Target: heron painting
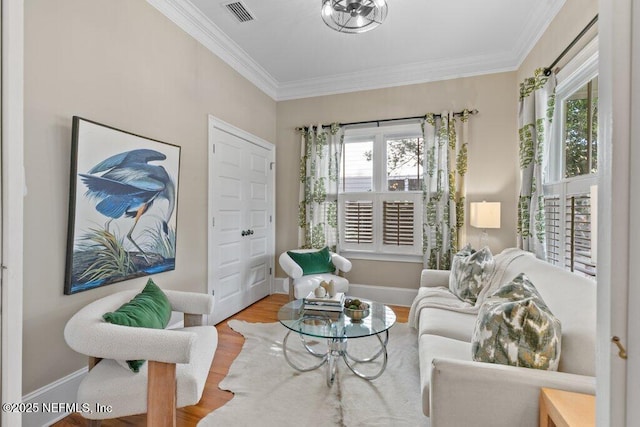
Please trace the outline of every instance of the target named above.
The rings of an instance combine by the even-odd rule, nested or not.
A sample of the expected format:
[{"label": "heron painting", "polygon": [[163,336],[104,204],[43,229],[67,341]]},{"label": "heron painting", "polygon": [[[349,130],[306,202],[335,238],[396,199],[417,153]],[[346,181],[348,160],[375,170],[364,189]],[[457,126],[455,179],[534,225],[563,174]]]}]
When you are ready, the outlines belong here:
[{"label": "heron painting", "polygon": [[180,147],[125,132],[78,117],[73,118],[71,190],[65,292],[69,294],[132,278],[175,269],[176,214]]}]

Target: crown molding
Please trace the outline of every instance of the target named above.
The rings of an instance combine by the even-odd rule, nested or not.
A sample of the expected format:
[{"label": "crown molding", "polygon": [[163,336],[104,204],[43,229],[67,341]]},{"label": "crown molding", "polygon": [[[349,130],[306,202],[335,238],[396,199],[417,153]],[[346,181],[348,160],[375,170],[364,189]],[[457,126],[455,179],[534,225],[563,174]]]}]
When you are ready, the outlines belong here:
[{"label": "crown molding", "polygon": [[518,68],[520,67],[528,55],[538,42],[558,13],[564,5],[566,0],[547,0],[545,3],[546,7],[526,21],[520,37],[512,53]]},{"label": "crown molding", "polygon": [[494,56],[478,56],[470,58],[438,61],[429,61],[401,66],[387,67],[370,70],[366,73],[358,72],[341,74],[320,78],[281,83],[278,89],[278,101],[290,100],[294,99],[385,88],[415,84],[510,71],[517,70],[517,65],[510,55],[496,55]]},{"label": "crown molding", "polygon": [[196,7],[189,0],[148,0],[146,1],[217,56],[270,97],[277,100],[278,82],[263,68],[256,62],[239,46],[212,22]]},{"label": "crown molding", "polygon": [[471,58],[430,61],[402,66],[385,67],[362,72],[339,74],[326,77],[284,82],[279,82],[274,78],[188,0],[146,0],[154,7],[274,100],[279,101],[400,86],[517,70],[567,0],[548,0],[544,2],[546,7],[529,19],[515,48],[506,54],[486,56],[479,55]]}]

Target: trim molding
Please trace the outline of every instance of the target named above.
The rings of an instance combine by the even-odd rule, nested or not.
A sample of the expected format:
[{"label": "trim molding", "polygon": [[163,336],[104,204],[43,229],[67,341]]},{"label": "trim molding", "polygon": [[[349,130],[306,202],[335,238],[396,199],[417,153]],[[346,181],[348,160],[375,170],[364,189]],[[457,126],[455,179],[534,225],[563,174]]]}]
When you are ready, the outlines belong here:
[{"label": "trim molding", "polygon": [[403,66],[385,67],[357,73],[339,74],[321,78],[284,82],[279,82],[251,57],[195,6],[188,0],[146,0],[154,7],[274,100],[279,101],[415,84],[517,70],[567,0],[551,1],[545,2],[546,8],[529,19],[515,48],[507,54],[488,56],[479,55],[471,58],[439,61],[431,61]]},{"label": "trim molding", "polygon": [[212,52],[240,74],[273,99],[277,99],[277,90],[278,82],[263,68],[256,62],[241,48],[204,15],[200,10],[187,0],[147,0],[147,2]]},{"label": "trim molding", "polygon": [[[1,59],[2,91],[2,183],[2,216],[1,220],[2,270],[1,302],[2,306],[1,323],[1,394],[3,403],[20,403],[22,395],[23,273],[23,218],[25,188],[24,169],[24,136],[23,131],[24,111],[24,7],[23,0],[2,0],[0,4],[2,24],[2,55]],[[0,424],[8,426],[21,426],[21,413],[4,412],[0,413]]]},{"label": "trim molding", "polygon": [[510,59],[510,55],[496,55],[492,56],[477,56],[472,58],[438,61],[431,61],[403,66],[385,67],[362,72],[339,74],[322,78],[312,79],[281,83],[278,87],[278,94],[277,101],[361,91],[423,83],[516,70],[518,65],[515,60]]},{"label": "trim molding", "polygon": [[69,415],[69,412],[49,413],[42,411],[42,403],[69,403],[76,402],[77,390],[80,383],[89,370],[85,367],[47,385],[24,396],[21,400],[25,403],[39,404],[41,410],[36,413],[24,413],[22,416],[22,425],[25,427],[46,427],[56,422]]},{"label": "trim molding", "polygon": [[[515,69],[518,69],[545,32],[558,13],[564,5],[566,0],[560,0],[558,1],[550,1],[544,2],[546,7],[543,11],[527,20],[526,24],[521,33],[521,36],[513,52],[512,58],[517,58],[517,64]],[[537,32],[534,31],[538,28]]]}]

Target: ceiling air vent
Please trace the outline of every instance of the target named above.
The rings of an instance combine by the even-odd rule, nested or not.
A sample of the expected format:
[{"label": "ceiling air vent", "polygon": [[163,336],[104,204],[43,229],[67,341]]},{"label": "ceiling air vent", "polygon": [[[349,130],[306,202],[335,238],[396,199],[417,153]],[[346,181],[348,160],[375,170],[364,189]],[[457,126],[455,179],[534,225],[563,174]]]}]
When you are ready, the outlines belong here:
[{"label": "ceiling air vent", "polygon": [[230,12],[235,16],[238,21],[242,23],[251,21],[255,19],[251,13],[250,13],[242,2],[232,2],[224,4],[229,12]]}]

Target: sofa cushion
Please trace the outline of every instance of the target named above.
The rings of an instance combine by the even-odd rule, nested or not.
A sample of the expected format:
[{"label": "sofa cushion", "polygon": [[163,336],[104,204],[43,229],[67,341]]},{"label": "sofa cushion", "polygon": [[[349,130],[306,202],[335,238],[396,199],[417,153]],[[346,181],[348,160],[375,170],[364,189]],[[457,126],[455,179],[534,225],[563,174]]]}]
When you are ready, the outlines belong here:
[{"label": "sofa cushion", "polygon": [[478,314],[472,338],[472,359],[476,361],[548,370],[557,370],[561,351],[561,323],[551,312],[527,276],[522,273],[490,295],[483,303]]},{"label": "sofa cushion", "polygon": [[479,294],[495,267],[495,262],[489,248],[485,247],[475,252],[470,245],[466,245],[461,251],[454,255],[449,280],[449,290],[460,299],[469,303],[475,304]]},{"label": "sofa cushion", "polygon": [[430,412],[429,403],[431,367],[433,359],[453,359],[470,361],[471,348],[471,344],[467,342],[435,335],[426,334],[420,336],[418,343],[420,374],[420,385],[422,393],[423,412],[428,417]]},{"label": "sofa cushion", "polygon": [[320,250],[311,252],[302,252],[288,251],[287,253],[291,259],[292,259],[303,269],[303,275],[322,273],[329,273],[334,272],[336,268],[331,259],[331,254],[329,251],[328,246]]},{"label": "sofa cushion", "polygon": [[436,308],[428,307],[421,310],[419,320],[419,330],[418,335],[427,334],[437,335],[463,341],[470,342],[476,322],[476,314],[459,312],[442,308]]},{"label": "sofa cushion", "polygon": [[582,375],[596,376],[596,354],[596,316],[597,312],[596,281],[578,275],[567,271],[531,256],[524,256],[519,258],[509,266],[505,276],[509,278],[514,277],[521,272],[525,272],[527,276],[535,284],[536,288],[549,308],[562,324],[562,356],[559,364],[558,371]]}]

